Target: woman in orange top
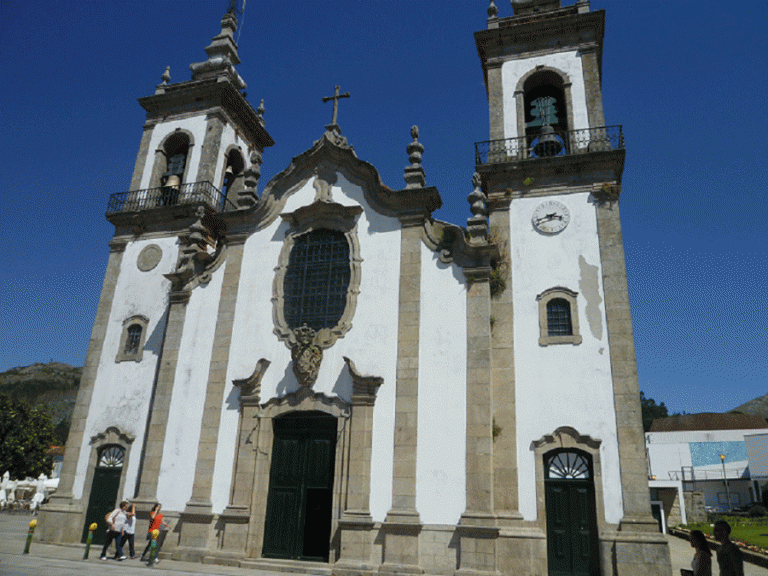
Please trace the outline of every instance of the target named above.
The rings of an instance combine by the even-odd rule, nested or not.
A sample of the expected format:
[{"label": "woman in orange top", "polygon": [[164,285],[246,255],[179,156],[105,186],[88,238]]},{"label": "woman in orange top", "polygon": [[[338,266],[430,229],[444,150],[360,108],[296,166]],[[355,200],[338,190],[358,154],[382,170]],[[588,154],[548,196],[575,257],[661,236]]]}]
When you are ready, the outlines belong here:
[{"label": "woman in orange top", "polygon": [[[151,547],[152,533],[155,529],[160,530],[162,525],[168,528],[171,526],[163,520],[163,515],[160,513],[161,505],[158,501],[153,506],[150,513],[150,522],[147,534],[147,545],[140,559],[144,561]],[[159,554],[161,542],[159,538],[158,540],[157,553]],[[159,558],[155,557],[155,563],[159,563]]]}]

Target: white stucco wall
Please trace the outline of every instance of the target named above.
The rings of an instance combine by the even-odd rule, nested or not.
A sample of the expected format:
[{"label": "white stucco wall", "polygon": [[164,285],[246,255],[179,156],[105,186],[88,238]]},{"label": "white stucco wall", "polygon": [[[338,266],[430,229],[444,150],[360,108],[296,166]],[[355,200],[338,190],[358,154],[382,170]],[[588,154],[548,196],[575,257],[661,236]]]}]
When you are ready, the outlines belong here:
[{"label": "white stucco wall", "polygon": [[[177,239],[173,237],[129,242],[124,251],[115,289],[101,356],[96,374],[91,402],[79,455],[73,491],[74,498],[81,498],[91,450],[90,440],[93,435],[100,433],[110,426],[117,426],[124,432],[136,436],[130,450],[123,498],[133,496],[144,436],[148,409],[157,362],[161,349],[167,310],[169,282],[163,275],[172,271],[175,266],[178,251]],[[130,361],[115,362],[120,344],[124,320],[136,315],[143,315],[149,320],[141,362]],[[149,244],[157,244],[162,250],[162,259],[153,270],[141,272],[136,264],[140,251]]]},{"label": "white stucco wall", "polygon": [[763,478],[768,477],[768,433],[751,433],[744,436],[748,458],[750,472],[751,478]]},{"label": "white stucco wall", "polygon": [[463,272],[456,264],[443,264],[434,252],[422,243],[419,347],[416,507],[424,524],[457,524],[465,508],[466,428],[466,359],[467,355],[466,314],[466,286]]},{"label": "white stucco wall", "polygon": [[[595,209],[586,192],[555,196],[515,199],[510,206],[511,262],[514,314],[516,400],[520,511],[528,521],[537,518],[536,501],[535,467],[543,464],[536,461],[531,443],[562,426],[574,427],[579,433],[601,441],[602,477],[594,480],[602,483],[606,521],[614,523],[622,518],[622,506],[615,413]],[[535,298],[547,288],[564,287],[577,292],[577,310],[583,343],[539,346],[539,303]],[[556,200],[566,205],[571,213],[570,223],[561,233],[551,236],[542,234],[533,229],[531,214],[542,201]]]},{"label": "white stucco wall", "polygon": [[168,418],[157,491],[158,498],[168,510],[183,510],[190,499],[194,480],[201,426],[221,290],[222,281],[227,266],[226,262],[212,274],[211,282],[193,288],[186,310],[183,332],[181,339]]},{"label": "white stucco wall", "polygon": [[515,93],[519,80],[530,71],[540,65],[554,68],[567,74],[571,81],[571,95],[573,114],[572,124],[574,129],[589,128],[586,100],[586,96],[581,57],[578,51],[565,51],[558,53],[506,61],[502,65],[503,110],[504,118],[504,138],[513,138],[519,136],[517,125],[517,106],[515,98]]},{"label": "white stucco wall", "polygon": [[[350,357],[361,374],[384,377],[378,393],[374,410],[370,509],[374,520],[383,520],[391,505],[394,426],[394,413],[400,249],[400,227],[398,219],[379,215],[366,204],[362,190],[339,173],[332,189],[333,200],[344,205],[361,205],[365,211],[357,218],[357,231],[362,258],[360,291],[351,330],[325,351],[319,374],[313,390],[349,401],[351,393],[351,381],[342,356]],[[261,402],[295,391],[299,386],[290,366],[290,350],[274,334],[272,290],[275,273],[288,225],[279,219],[268,227],[253,234],[245,243],[225,393],[214,474],[213,512],[221,512],[228,502],[238,422],[238,393],[230,382],[251,375],[258,360],[263,357],[271,362],[261,382]],[[309,177],[288,199],[282,212],[292,212],[313,202],[316,192]]]},{"label": "white stucco wall", "polygon": [[155,160],[155,151],[159,149],[164,139],[178,128],[191,132],[193,136],[193,142],[187,158],[188,167],[185,171],[187,175],[187,182],[196,182],[207,122],[205,116],[200,116],[178,120],[171,120],[157,124],[153,130],[141,181],[140,189],[145,189],[150,187],[151,176]]}]

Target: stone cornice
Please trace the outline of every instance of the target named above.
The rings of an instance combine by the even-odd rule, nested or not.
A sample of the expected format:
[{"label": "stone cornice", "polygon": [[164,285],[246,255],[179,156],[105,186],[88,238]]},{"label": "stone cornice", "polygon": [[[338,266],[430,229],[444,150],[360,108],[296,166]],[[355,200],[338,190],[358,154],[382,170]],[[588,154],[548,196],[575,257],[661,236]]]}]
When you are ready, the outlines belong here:
[{"label": "stone cornice", "polygon": [[535,17],[499,19],[499,27],[475,32],[475,42],[482,64],[487,83],[488,66],[498,65],[497,59],[505,60],[517,57],[521,54],[544,50],[551,52],[558,52],[571,49],[581,49],[586,46],[594,46],[598,54],[598,65],[600,70],[604,31],[605,10],[600,10],[579,14],[572,10],[564,10]]},{"label": "stone cornice", "polygon": [[184,82],[165,86],[163,92],[139,99],[139,103],[147,112],[147,121],[157,118],[185,114],[192,111],[203,112],[219,106],[223,108],[236,125],[241,129],[246,139],[261,149],[274,145],[274,141],[265,129],[263,121],[241,93],[228,81],[217,81],[217,79],[208,79],[204,80]]}]

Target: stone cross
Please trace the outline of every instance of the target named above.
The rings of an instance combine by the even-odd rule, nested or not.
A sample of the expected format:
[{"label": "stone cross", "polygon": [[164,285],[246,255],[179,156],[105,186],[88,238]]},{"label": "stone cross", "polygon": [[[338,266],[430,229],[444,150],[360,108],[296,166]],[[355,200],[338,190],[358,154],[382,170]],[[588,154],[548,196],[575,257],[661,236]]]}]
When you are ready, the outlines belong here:
[{"label": "stone cross", "polygon": [[343,94],[340,94],[340,86],[336,84],[335,88],[335,92],[334,96],[328,97],[322,97],[322,101],[325,102],[332,100],[334,101],[333,108],[333,112],[332,121],[331,125],[337,125],[338,103],[339,99],[344,98],[349,98],[350,94],[347,92]]}]

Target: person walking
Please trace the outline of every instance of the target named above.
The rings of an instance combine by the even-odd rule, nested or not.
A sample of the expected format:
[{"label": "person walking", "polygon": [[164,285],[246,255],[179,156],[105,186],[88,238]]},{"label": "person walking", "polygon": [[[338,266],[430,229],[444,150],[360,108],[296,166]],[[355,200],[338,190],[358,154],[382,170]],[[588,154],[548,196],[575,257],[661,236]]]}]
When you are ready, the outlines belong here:
[{"label": "person walking", "polygon": [[122,534],[124,530],[124,526],[126,521],[126,515],[125,510],[127,506],[127,501],[122,501],[117,508],[105,516],[108,528],[107,531],[107,539],[101,553],[100,560],[107,560],[107,552],[114,539],[116,549],[115,560],[122,560],[126,558],[123,554],[122,545]]},{"label": "person walking", "polygon": [[126,511],[126,520],[121,547],[125,547],[126,541],[129,545],[129,553],[131,559],[135,559],[135,528],[136,524],[135,511],[135,504],[130,504]]},{"label": "person walking", "polygon": [[691,565],[693,576],[712,576],[712,555],[703,532],[694,529],[690,534],[690,539],[691,547],[695,548],[695,553]]},{"label": "person walking", "polygon": [[[152,537],[152,533],[155,529],[160,530],[163,525],[166,529],[171,527],[163,520],[163,516],[161,512],[161,504],[157,501],[153,506],[150,515],[150,521],[147,534],[147,545],[140,559],[141,561],[145,560],[151,547]],[[159,554],[160,548],[162,544],[162,540],[158,538],[156,554]],[[155,559],[155,563],[159,563],[159,559],[156,555]]]},{"label": "person walking", "polygon": [[743,561],[740,549],[730,540],[731,526],[725,520],[718,520],[714,525],[714,535],[716,540],[721,543],[716,553],[720,572],[720,576],[744,576]]}]

